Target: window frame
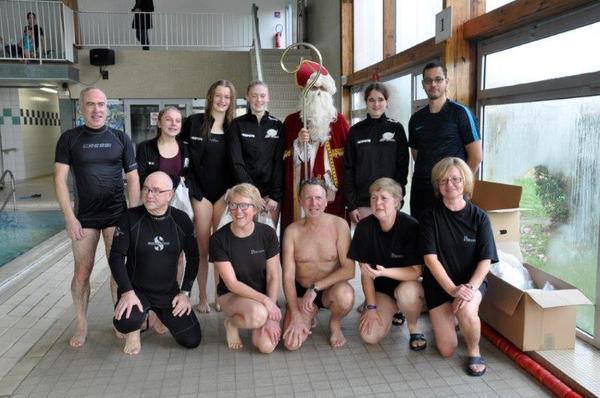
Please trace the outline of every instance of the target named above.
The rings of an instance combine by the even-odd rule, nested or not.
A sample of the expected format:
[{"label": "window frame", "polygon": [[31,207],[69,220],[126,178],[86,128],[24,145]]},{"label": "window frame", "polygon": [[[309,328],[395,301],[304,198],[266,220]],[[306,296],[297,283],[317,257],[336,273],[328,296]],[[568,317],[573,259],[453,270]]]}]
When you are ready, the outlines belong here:
[{"label": "window frame", "polygon": [[[485,61],[487,55],[524,44],[528,43],[591,24],[600,22],[600,3],[595,3],[587,7],[552,18],[546,21],[528,25],[510,32],[487,39],[479,41],[477,46],[478,56],[477,94],[476,109],[482,135],[483,145],[485,145],[485,106],[492,105],[556,100],[600,95],[600,71],[568,76],[521,84],[485,89],[484,84],[486,69]],[[596,287],[593,336],[577,328],[576,336],[600,349],[600,244],[599,242],[596,269]],[[480,175],[484,177],[485,163],[485,158],[480,169]]]}]

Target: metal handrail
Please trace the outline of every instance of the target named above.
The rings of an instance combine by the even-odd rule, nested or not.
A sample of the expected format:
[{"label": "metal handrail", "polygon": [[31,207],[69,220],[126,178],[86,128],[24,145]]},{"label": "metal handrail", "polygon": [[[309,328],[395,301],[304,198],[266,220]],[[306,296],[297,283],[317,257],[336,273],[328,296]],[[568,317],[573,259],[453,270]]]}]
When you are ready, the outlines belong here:
[{"label": "metal handrail", "polygon": [[11,185],[11,190],[4,201],[4,202],[0,208],[0,212],[2,212],[6,206],[10,198],[10,197],[12,193],[13,203],[13,210],[16,211],[16,192],[14,175],[13,175],[12,171],[7,169],[4,172],[0,178],[0,186],[4,186],[4,181],[7,175],[10,177]]},{"label": "metal handrail", "polygon": [[253,35],[253,50],[255,54],[257,77],[258,80],[263,81],[263,68],[261,54],[261,45],[259,31],[258,8],[253,2],[252,7],[252,13]]}]

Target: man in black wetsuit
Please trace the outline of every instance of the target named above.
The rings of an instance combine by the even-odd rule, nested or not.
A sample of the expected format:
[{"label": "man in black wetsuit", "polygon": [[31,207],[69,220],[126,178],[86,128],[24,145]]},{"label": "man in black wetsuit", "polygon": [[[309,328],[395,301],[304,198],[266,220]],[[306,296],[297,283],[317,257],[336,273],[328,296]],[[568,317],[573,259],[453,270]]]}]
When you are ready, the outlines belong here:
[{"label": "man in black wetsuit", "polygon": [[467,162],[472,171],[476,174],[482,159],[482,145],[476,122],[470,110],[464,105],[448,99],[447,94],[448,80],[446,67],[441,62],[431,62],[424,66],[422,84],[428,98],[428,105],[414,113],[411,117],[409,123],[409,138],[408,142],[415,165],[412,181],[410,199],[410,210],[413,217],[419,219],[421,212],[436,201],[433,190],[431,178],[431,171],[437,162],[446,157],[457,157]]},{"label": "man in black wetsuit", "polygon": [[[192,222],[184,212],[168,205],[174,194],[172,179],[165,173],[160,171],[149,174],[142,188],[142,198],[143,206],[128,209],[122,216],[115,231],[109,262],[112,274],[118,285],[119,301],[115,307],[113,324],[119,332],[126,334],[124,353],[134,355],[141,351],[140,330],[149,310],[153,310],[161,321],[168,329],[179,344],[187,348],[195,348],[200,344],[201,334],[199,322],[192,309],[189,295],[198,270],[198,250]],[[178,258],[183,250],[186,256],[186,267],[181,289],[177,282],[177,272]]]},{"label": "man in black wetsuit", "polygon": [[[135,206],[139,203],[139,181],[133,147],[130,138],[121,131],[106,126],[107,108],[107,100],[105,94],[99,89],[91,87],[83,90],[80,95],[80,108],[85,120],[85,125],[64,132],[59,139],[56,147],[55,164],[55,186],[57,198],[65,219],[65,227],[71,240],[74,259],[74,276],[70,287],[76,312],[76,329],[69,343],[73,348],[84,345],[87,334],[87,312],[90,290],[90,276],[92,272],[96,250],[101,232],[103,237],[107,258],[109,253],[114,230],[118,220],[127,207],[125,199],[122,173],[124,169],[127,180],[127,194],[129,203]],[[67,180],[71,169],[74,175],[77,194],[76,211],[72,209]],[[114,301],[116,298],[116,287],[111,280]]]}]

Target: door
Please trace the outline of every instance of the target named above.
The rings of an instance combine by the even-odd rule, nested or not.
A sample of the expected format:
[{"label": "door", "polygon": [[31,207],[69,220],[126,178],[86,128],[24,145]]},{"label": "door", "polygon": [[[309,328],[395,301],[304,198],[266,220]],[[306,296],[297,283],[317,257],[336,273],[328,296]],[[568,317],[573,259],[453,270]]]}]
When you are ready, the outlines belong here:
[{"label": "door", "polygon": [[192,99],[133,99],[131,100],[124,100],[124,110],[126,119],[125,122],[126,132],[131,138],[135,146],[144,141],[155,137],[157,132],[156,127],[159,111],[165,107],[170,106],[175,107],[181,111],[183,119],[191,113],[192,105]]}]

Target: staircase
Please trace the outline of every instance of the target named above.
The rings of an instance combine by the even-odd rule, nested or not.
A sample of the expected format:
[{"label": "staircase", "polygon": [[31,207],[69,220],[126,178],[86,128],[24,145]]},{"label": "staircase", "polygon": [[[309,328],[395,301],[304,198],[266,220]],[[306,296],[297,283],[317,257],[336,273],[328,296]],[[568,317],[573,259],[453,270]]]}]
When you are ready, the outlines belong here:
[{"label": "staircase", "polygon": [[[269,87],[270,96],[269,113],[283,121],[288,114],[295,112],[299,110],[299,101],[301,93],[301,89],[295,85],[295,75],[286,73],[280,66],[280,60],[283,50],[279,49],[262,49],[261,54],[263,65],[263,79]],[[293,70],[299,63],[301,58],[310,59],[311,50],[305,49],[294,49],[289,51],[286,57],[286,67]],[[250,50],[250,58],[253,78],[257,77],[256,66],[256,62],[254,52]]]}]

